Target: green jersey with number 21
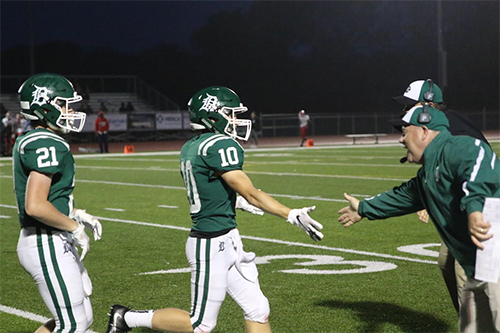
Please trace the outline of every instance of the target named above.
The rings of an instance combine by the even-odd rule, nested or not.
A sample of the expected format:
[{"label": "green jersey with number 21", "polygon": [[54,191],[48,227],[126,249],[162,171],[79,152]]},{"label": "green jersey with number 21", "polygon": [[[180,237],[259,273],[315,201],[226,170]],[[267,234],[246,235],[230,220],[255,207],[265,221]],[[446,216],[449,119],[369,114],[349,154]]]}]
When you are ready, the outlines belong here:
[{"label": "green jersey with number 21", "polygon": [[48,197],[48,201],[52,203],[62,214],[69,215],[73,208],[73,196],[75,169],[74,159],[68,143],[60,136],[49,130],[39,128],[18,137],[13,149],[13,163],[14,187],[18,208],[21,227],[28,227],[33,226],[51,230],[57,230],[38,221],[25,213],[25,197],[27,182],[31,171],[36,171],[40,173],[52,175],[52,181]]},{"label": "green jersey with number 21", "polygon": [[193,224],[192,229],[198,231],[210,233],[236,227],[235,214],[235,208],[236,192],[229,187],[221,178],[214,175],[218,171],[241,170],[243,165],[244,151],[237,141],[227,136],[213,133],[205,133],[191,139],[182,146],[180,157],[181,173],[186,187],[191,216]]}]

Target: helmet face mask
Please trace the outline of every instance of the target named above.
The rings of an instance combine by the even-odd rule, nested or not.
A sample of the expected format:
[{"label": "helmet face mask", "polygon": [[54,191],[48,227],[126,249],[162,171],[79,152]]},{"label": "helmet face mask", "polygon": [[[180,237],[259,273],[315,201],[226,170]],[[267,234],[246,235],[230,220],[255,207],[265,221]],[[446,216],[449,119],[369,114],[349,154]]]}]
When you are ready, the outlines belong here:
[{"label": "helmet face mask", "polygon": [[18,91],[20,100],[21,112],[28,120],[36,120],[41,122],[53,130],[65,134],[71,131],[80,132],[83,128],[86,117],[86,113],[73,111],[70,104],[79,102],[83,99],[74,89],[70,81],[60,75],[48,73],[43,73],[31,77],[22,84]]},{"label": "helmet face mask", "polygon": [[190,115],[191,126],[193,130],[200,130],[207,129],[213,132],[227,135],[235,139],[247,141],[250,135],[252,123],[250,119],[237,119],[237,114],[246,112],[249,109],[243,105],[235,92],[230,89],[225,87],[213,86],[201,90],[194,95],[188,103],[188,107]]}]

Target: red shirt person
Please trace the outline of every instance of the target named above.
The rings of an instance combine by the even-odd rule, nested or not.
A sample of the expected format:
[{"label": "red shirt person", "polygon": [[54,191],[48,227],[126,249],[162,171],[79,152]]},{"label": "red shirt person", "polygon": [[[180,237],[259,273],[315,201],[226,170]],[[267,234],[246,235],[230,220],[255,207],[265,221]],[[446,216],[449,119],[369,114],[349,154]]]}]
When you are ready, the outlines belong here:
[{"label": "red shirt person", "polygon": [[100,148],[100,152],[103,153],[105,152],[108,153],[108,151],[107,132],[109,131],[109,122],[107,118],[105,118],[104,113],[103,111],[99,111],[98,116],[95,122],[95,132],[97,136]]}]

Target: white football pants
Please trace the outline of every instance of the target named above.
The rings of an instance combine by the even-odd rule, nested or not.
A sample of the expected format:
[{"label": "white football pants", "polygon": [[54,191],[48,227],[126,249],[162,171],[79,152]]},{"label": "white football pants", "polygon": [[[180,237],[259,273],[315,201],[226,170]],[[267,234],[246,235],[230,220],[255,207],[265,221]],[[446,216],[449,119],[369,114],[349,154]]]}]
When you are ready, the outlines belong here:
[{"label": "white football pants", "polygon": [[56,322],[55,332],[68,333],[66,332],[84,333],[92,323],[93,319],[92,309],[89,298],[92,291],[92,286],[86,270],[80,260],[77,250],[70,242],[69,233],[63,232],[47,231],[43,229],[33,227],[29,227],[21,230],[17,248],[18,257],[22,266],[33,278],[45,303]]},{"label": "white football pants", "polygon": [[191,321],[194,332],[210,332],[215,328],[219,311],[226,294],[230,295],[242,309],[246,320],[263,323],[267,322],[269,314],[269,304],[267,299],[263,294],[259,286],[257,267],[253,260],[254,254],[244,252],[239,233],[237,229],[233,229],[227,234],[211,239],[189,237],[186,243],[186,253],[191,269]]}]

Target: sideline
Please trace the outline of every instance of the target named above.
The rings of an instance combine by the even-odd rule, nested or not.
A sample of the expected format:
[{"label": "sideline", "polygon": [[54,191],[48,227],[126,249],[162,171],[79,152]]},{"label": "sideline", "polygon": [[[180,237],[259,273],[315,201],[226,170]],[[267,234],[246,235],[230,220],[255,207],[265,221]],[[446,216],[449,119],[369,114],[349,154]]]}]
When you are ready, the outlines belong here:
[{"label": "sideline", "polygon": [[[372,148],[395,147],[401,147],[401,144],[397,143],[384,143],[382,144],[360,144],[355,146],[351,145],[326,145],[309,147],[305,148],[301,147],[286,147],[264,148],[246,148],[245,151],[250,153],[259,152],[292,151],[301,151],[308,150],[306,151],[329,149],[355,149]],[[167,151],[161,152],[139,152],[131,154],[119,153],[97,154],[75,154],[73,155],[75,159],[80,159],[106,157],[120,157],[149,156],[172,156],[179,155],[181,151]],[[0,161],[11,161],[13,157],[0,157]],[[500,139],[493,139],[488,141],[491,143],[496,143],[500,142]]]},{"label": "sideline", "polygon": [[[306,149],[309,151],[313,150],[330,149],[357,149],[371,147],[376,148],[387,147],[391,147],[402,146],[398,143],[392,144],[374,144],[358,145],[354,146],[350,145],[330,145],[309,147],[305,148],[301,147],[285,147],[263,148],[247,148],[243,150],[246,152],[252,153],[255,152],[263,152],[286,151],[303,151]],[[121,157],[148,156],[172,156],[179,155],[181,151],[159,151],[157,152],[137,152],[130,154],[121,153],[95,154],[75,154],[73,155],[75,159],[97,158],[104,157],[108,158],[111,157]],[[0,161],[12,160],[12,157],[0,157]]]}]

